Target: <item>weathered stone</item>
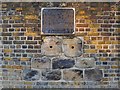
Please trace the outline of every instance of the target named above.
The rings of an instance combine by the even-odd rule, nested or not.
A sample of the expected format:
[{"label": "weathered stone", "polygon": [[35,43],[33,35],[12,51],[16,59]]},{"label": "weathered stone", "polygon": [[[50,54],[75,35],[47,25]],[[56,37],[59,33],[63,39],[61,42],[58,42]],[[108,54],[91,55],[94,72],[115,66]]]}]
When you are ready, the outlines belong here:
[{"label": "weathered stone", "polygon": [[63,79],[69,81],[79,81],[83,80],[83,71],[81,70],[74,69],[72,70],[67,70],[63,71]]},{"label": "weathered stone", "polygon": [[73,67],[75,65],[75,61],[71,59],[61,59],[55,58],[54,60],[53,58],[52,67],[54,69],[64,69]]},{"label": "weathered stone", "polygon": [[39,72],[36,70],[32,70],[28,69],[23,71],[24,75],[24,80],[30,81],[39,80],[40,76]]},{"label": "weathered stone", "polygon": [[87,58],[79,57],[78,59],[77,57],[76,65],[75,66],[79,68],[93,68],[95,65],[95,58]]},{"label": "weathered stone", "polygon": [[103,75],[103,74],[102,70],[96,69],[91,69],[89,70],[85,70],[85,78],[86,80],[95,81],[100,81],[102,79]]},{"label": "weathered stone", "polygon": [[43,41],[42,45],[41,46],[41,53],[44,55],[51,56],[55,56],[60,54],[61,52],[61,40],[55,37],[46,37]]},{"label": "weathered stone", "polygon": [[60,80],[61,78],[61,71],[57,70],[52,71],[54,70],[45,70],[47,71],[43,71],[42,74],[42,80]]},{"label": "weathered stone", "polygon": [[51,60],[47,57],[40,57],[42,58],[33,59],[31,64],[32,68],[43,69],[50,68],[51,66]]},{"label": "weathered stone", "polygon": [[63,42],[63,51],[65,55],[66,56],[73,57],[80,56],[82,53],[82,41],[78,38],[74,38],[72,39],[64,39]]}]

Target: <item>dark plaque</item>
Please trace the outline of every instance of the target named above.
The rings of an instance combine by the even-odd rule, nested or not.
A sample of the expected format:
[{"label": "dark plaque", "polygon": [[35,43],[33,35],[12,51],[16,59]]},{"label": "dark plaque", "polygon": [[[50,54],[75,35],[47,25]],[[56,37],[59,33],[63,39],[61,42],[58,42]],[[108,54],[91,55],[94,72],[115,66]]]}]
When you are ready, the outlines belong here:
[{"label": "dark plaque", "polygon": [[62,34],[60,35],[64,34],[62,35],[67,34],[73,34],[75,30],[75,10],[72,8],[42,8],[41,13],[42,11],[41,22],[41,26],[42,34]]}]

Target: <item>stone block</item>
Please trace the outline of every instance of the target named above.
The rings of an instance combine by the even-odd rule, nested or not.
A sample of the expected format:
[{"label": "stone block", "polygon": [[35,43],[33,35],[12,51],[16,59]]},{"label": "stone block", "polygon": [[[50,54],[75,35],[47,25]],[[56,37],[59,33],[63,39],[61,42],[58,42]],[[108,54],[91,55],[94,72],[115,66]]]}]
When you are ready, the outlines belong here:
[{"label": "stone block", "polygon": [[75,65],[75,61],[72,59],[64,59],[60,58],[62,59],[58,58],[56,58],[52,60],[52,68],[55,69],[62,69],[71,68]]},{"label": "stone block", "polygon": [[60,54],[61,52],[62,45],[61,44],[61,40],[59,38],[55,37],[45,37],[45,39],[44,39],[42,44],[41,47],[41,53],[44,55],[51,56],[55,56]]},{"label": "stone block", "polygon": [[64,39],[63,42],[63,51],[65,56],[73,57],[80,56],[82,53],[82,40],[78,38],[75,38],[71,39]]},{"label": "stone block", "polygon": [[42,80],[60,80],[61,78],[61,71],[57,70],[45,70],[47,71],[43,71],[42,74]]},{"label": "stone block", "polygon": [[95,81],[101,81],[102,77],[103,79],[103,74],[102,70],[96,69],[91,69],[89,70],[85,70],[85,78],[86,80]]},{"label": "stone block", "polygon": [[63,79],[69,81],[82,81],[83,79],[83,71],[81,70],[74,69],[72,70],[64,70],[63,73]]},{"label": "stone block", "polygon": [[87,58],[79,57],[78,59],[77,57],[76,65],[75,66],[79,68],[93,68],[95,65],[95,58]]},{"label": "stone block", "polygon": [[40,57],[42,58],[32,59],[31,66],[32,68],[41,69],[51,68],[51,60],[47,57]]},{"label": "stone block", "polygon": [[25,69],[27,70],[23,70],[23,74],[25,74],[23,76],[24,80],[29,81],[33,81],[41,79],[40,78],[40,74],[37,70]]}]

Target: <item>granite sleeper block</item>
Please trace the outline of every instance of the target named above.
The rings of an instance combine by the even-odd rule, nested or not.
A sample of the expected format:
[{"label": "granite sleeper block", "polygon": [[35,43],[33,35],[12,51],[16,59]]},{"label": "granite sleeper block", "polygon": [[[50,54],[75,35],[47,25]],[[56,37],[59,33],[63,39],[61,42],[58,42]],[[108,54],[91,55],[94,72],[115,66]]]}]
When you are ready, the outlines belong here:
[{"label": "granite sleeper block", "polygon": [[47,71],[43,71],[42,74],[42,80],[60,80],[61,78],[61,71],[59,70],[45,70]]},{"label": "granite sleeper block", "polygon": [[62,48],[65,56],[72,57],[76,57],[81,55],[82,53],[82,40],[79,38],[74,38],[72,39],[63,39],[63,43]]},{"label": "granite sleeper block", "polygon": [[63,79],[67,81],[82,81],[83,79],[83,71],[81,70],[75,69],[71,69],[73,70],[64,70],[63,73]]},{"label": "granite sleeper block", "polygon": [[64,59],[60,58],[56,58],[52,60],[52,68],[55,69],[63,69],[72,68],[75,64],[75,60],[71,59]]},{"label": "granite sleeper block", "polygon": [[50,58],[49,58],[45,56],[44,57],[36,58],[37,59],[32,59],[31,66],[32,68],[41,69],[51,68],[51,62]]},{"label": "granite sleeper block", "polygon": [[29,81],[33,81],[41,79],[40,78],[40,73],[36,70],[27,69],[23,71],[24,75],[23,79],[24,77],[24,80]]},{"label": "granite sleeper block", "polygon": [[74,65],[78,68],[91,68],[95,67],[95,58],[89,57],[90,58],[78,57],[76,61],[76,65]]},{"label": "granite sleeper block", "polygon": [[101,81],[102,77],[103,79],[103,74],[102,70],[96,69],[87,69],[89,70],[85,70],[85,79],[89,81],[89,80],[92,81]]},{"label": "granite sleeper block", "polygon": [[45,37],[45,39],[44,39],[42,44],[41,47],[41,53],[44,55],[51,56],[55,56],[60,54],[61,52],[61,48],[62,44],[61,46],[61,40],[59,38],[55,37]]}]

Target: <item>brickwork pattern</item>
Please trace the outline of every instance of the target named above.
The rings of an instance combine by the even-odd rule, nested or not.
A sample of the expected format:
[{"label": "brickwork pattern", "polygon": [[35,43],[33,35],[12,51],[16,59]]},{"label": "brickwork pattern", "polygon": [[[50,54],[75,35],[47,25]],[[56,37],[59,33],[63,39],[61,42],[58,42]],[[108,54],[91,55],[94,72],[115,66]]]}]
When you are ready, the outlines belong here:
[{"label": "brickwork pattern", "polygon": [[[14,2],[13,3],[7,2],[3,2],[0,6],[2,7],[0,11],[0,21],[1,25],[0,30],[0,41],[1,39],[0,46],[0,66],[2,69],[0,72],[0,82],[2,83],[2,87],[7,88],[91,88],[118,88],[119,86],[120,75],[119,64],[120,59],[119,57],[120,47],[119,43],[120,37],[120,2],[96,2],[98,3],[92,2],[85,2],[87,3],[79,2],[70,3],[70,2],[65,3],[61,3],[33,2],[20,2],[22,3]],[[76,18],[76,28],[75,35],[67,36],[49,36],[49,38],[53,37],[58,38],[63,40],[76,38],[80,38],[82,42],[82,54],[76,57],[69,57],[64,55],[63,51],[59,51],[62,53],[60,55],[54,56],[45,55],[41,52],[42,46],[47,36],[41,35],[41,11],[40,13],[42,7],[70,7],[75,8]],[[66,55],[70,53],[66,51]]]}]

